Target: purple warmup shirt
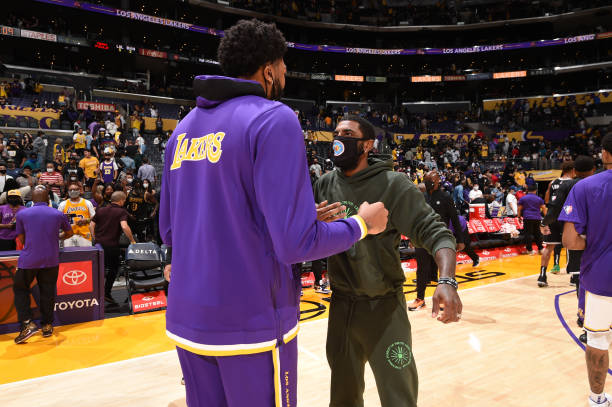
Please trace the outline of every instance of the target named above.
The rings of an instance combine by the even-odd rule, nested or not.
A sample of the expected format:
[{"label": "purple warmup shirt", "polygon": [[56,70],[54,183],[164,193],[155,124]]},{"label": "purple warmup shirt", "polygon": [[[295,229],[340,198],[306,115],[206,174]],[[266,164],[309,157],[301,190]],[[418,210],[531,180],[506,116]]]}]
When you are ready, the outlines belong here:
[{"label": "purple warmup shirt", "polygon": [[[11,208],[10,205],[7,204],[0,206],[0,224],[10,224],[15,219],[16,215]],[[6,229],[2,228],[4,229],[0,229],[0,239],[7,240],[14,240],[18,234],[15,228],[10,229]],[[19,206],[16,212],[22,211],[26,207]]]},{"label": "purple warmup shirt", "polygon": [[[458,215],[459,222],[461,226],[461,232],[465,231],[467,228],[467,222],[464,216],[460,215]],[[452,224],[452,221],[449,221],[449,226],[448,224],[449,229],[454,235],[456,234],[454,228]]]},{"label": "purple warmup shirt", "polygon": [[294,112],[284,104],[265,99],[263,89],[257,82],[212,76],[199,76],[194,83],[194,91],[198,94],[197,105],[178,125],[167,144],[159,216],[160,232],[164,243],[172,246],[172,277],[169,288],[166,328],[168,335],[177,345],[193,352],[210,355],[225,355],[270,350],[278,343],[292,338],[297,328],[299,309],[300,275],[293,272],[291,265],[307,260],[323,258],[349,249],[361,236],[359,221],[353,218],[328,224],[316,221],[316,211],[307,164],[302,130]]},{"label": "purple warmup shirt", "polygon": [[523,219],[530,220],[540,220],[542,219],[540,207],[545,204],[544,200],[537,195],[532,193],[528,193],[528,194],[524,196],[518,201],[518,205],[523,207],[522,213]]},{"label": "purple warmup shirt", "polygon": [[610,228],[612,224],[612,211],[609,206],[612,201],[612,170],[607,170],[601,173],[594,175],[580,181],[572,188],[558,219],[560,221],[573,222],[577,233],[586,235],[586,247],[581,258],[581,287],[594,294],[612,297],[612,234]]},{"label": "purple warmup shirt", "polygon": [[33,269],[54,267],[59,265],[59,230],[70,231],[71,229],[68,219],[64,214],[42,202],[38,202],[31,207],[23,210],[18,213],[16,220],[16,234],[25,234],[25,245],[19,256],[18,263],[18,268],[23,269]]}]

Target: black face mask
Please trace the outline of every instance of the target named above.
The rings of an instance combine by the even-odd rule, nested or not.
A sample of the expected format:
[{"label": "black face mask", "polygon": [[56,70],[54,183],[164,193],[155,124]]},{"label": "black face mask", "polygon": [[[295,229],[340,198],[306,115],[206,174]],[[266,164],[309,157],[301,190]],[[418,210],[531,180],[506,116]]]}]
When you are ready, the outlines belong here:
[{"label": "black face mask", "polygon": [[5,173],[6,175],[6,170],[0,170],[0,174],[4,175]]},{"label": "black face mask", "polygon": [[357,167],[360,158],[364,152],[364,146],[358,142],[366,140],[367,139],[358,139],[347,137],[335,137],[332,146],[332,160],[335,166],[344,171],[350,171]]}]

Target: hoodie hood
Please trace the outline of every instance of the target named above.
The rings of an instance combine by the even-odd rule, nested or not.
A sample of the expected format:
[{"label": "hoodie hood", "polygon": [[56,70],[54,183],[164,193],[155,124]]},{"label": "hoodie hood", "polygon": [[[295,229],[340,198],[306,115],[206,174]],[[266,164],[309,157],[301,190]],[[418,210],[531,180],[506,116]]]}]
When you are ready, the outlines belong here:
[{"label": "hoodie hood", "polygon": [[368,158],[368,167],[348,178],[340,169],[337,169],[340,178],[351,184],[357,184],[365,181],[377,175],[382,172],[393,171],[393,160],[382,160],[374,158]]},{"label": "hoodie hood", "polygon": [[265,93],[263,88],[260,83],[256,81],[243,79],[220,76],[202,75],[195,78],[193,87],[196,98],[196,103],[197,107],[206,108],[206,109],[213,108],[228,100],[238,97],[248,95],[259,96],[265,99]]}]

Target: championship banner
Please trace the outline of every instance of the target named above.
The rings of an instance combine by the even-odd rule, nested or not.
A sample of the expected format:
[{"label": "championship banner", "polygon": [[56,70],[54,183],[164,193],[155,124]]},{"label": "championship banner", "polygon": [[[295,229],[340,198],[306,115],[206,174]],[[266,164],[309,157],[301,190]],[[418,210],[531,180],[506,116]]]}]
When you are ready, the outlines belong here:
[{"label": "championship banner", "polygon": [[107,112],[113,112],[117,109],[114,104],[85,101],[77,101],[77,110],[84,110],[91,109],[92,111]]},{"label": "championship banner", "polygon": [[[60,253],[60,261],[54,309],[55,326],[104,319],[104,301],[103,297],[104,271],[102,250],[97,247],[77,248],[63,249]],[[19,251],[5,252],[8,256],[0,258],[0,334],[19,331],[19,323],[14,303],[13,284],[13,278],[16,272]],[[35,320],[41,316],[38,307],[40,300],[38,287],[34,280],[30,303],[33,310]]]},{"label": "championship banner", "polygon": [[527,171],[527,174],[531,174],[533,177],[535,181],[551,181],[556,179],[560,177],[561,175],[561,170],[541,170],[539,171]]},{"label": "championship banner", "polygon": [[522,98],[494,99],[483,100],[483,110],[488,111],[495,110],[503,104],[510,104],[511,108],[521,106],[527,101],[530,107],[561,107],[574,105],[599,104],[612,102],[612,90],[603,90],[596,92],[590,92],[570,94],[543,96],[538,96]]},{"label": "championship banner", "polygon": [[60,114],[58,110],[47,108],[20,107],[11,105],[7,105],[5,106],[0,106],[0,116],[4,116],[5,120],[11,117],[16,119],[22,117],[32,118],[38,121],[38,127],[44,129],[50,129],[52,119],[53,120],[59,120]]},{"label": "championship banner", "polygon": [[[388,56],[393,55],[433,55],[466,54],[544,47],[572,44],[600,39],[596,34],[588,34],[550,40],[529,41],[514,43],[487,45],[477,45],[469,47],[451,48],[430,48],[426,47],[415,49],[391,49],[369,48],[335,46],[287,42],[287,47],[307,51]],[[102,5],[83,2],[75,0],[35,0],[38,2],[74,8],[148,23],[158,24],[179,29],[187,30],[217,37],[224,37],[224,31],[183,22],[126,10],[118,9]],[[608,38],[604,36],[600,38]]]}]

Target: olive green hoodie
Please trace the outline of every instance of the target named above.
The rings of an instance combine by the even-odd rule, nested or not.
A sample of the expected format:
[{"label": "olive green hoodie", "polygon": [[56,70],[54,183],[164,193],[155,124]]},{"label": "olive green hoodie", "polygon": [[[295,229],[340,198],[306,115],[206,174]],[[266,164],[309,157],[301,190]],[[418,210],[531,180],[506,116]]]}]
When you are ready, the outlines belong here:
[{"label": "olive green hoodie", "polygon": [[315,201],[319,203],[326,200],[330,203],[339,202],[346,206],[346,217],[355,215],[363,202],[372,203],[382,201],[389,212],[389,221],[385,231],[377,235],[370,235],[358,242],[346,252],[328,258],[328,272],[333,291],[346,295],[372,297],[383,296],[401,289],[405,279],[400,260],[399,247],[401,235],[409,236],[414,246],[426,248],[432,254],[442,248],[456,249],[456,244],[453,235],[439,217],[426,202],[423,195],[405,174],[393,172],[393,162],[369,159],[367,168],[350,177],[346,176],[338,169],[322,176],[314,186]]}]

